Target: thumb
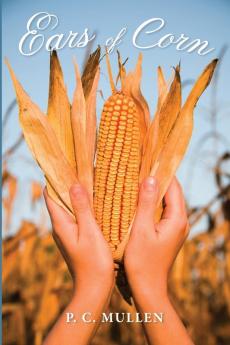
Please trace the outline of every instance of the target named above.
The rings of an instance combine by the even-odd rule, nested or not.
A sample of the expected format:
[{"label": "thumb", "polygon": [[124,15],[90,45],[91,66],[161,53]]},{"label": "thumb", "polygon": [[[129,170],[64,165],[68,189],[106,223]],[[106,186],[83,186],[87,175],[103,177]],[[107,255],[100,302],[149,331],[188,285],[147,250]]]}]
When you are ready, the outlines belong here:
[{"label": "thumb", "polygon": [[153,177],[147,177],[143,182],[140,187],[138,203],[137,208],[135,220],[135,222],[137,222],[140,224],[146,223],[153,222],[154,218],[154,213],[156,209],[156,205],[158,196],[158,187],[157,180]]},{"label": "thumb", "polygon": [[93,218],[88,195],[86,189],[85,191],[84,187],[79,184],[74,184],[70,189],[69,193],[72,205],[77,222],[79,226],[79,228],[83,228],[82,227],[86,228],[86,224],[90,224]]}]

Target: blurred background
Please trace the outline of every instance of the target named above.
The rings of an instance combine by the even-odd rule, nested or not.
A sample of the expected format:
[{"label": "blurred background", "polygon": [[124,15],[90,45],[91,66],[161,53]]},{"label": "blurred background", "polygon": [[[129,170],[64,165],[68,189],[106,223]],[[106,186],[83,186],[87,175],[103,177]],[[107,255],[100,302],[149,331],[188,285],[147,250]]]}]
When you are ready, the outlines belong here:
[{"label": "blurred background", "polygon": [[[218,345],[230,343],[230,199],[230,110],[229,85],[230,75],[229,26],[230,4],[228,0],[173,1],[166,0],[121,2],[91,1],[51,1],[3,0],[3,30],[3,55],[9,59],[17,76],[30,96],[45,113],[48,99],[49,53],[43,49],[31,57],[22,56],[18,49],[19,40],[25,32],[28,19],[37,12],[45,11],[58,16],[59,24],[53,33],[83,32],[86,26],[91,33],[96,33],[96,38],[88,48],[69,49],[65,48],[58,52],[71,101],[74,87],[73,55],[83,69],[87,55],[109,37],[116,35],[123,27],[127,27],[127,33],[119,49],[123,59],[128,58],[126,69],[134,68],[139,50],[132,45],[132,34],[143,21],[153,17],[162,17],[166,23],[164,29],[156,35],[155,40],[168,33],[178,36],[182,33],[194,39],[208,40],[211,47],[215,47],[214,51],[202,57],[195,52],[177,51],[174,46],[163,49],[156,48],[143,51],[143,75],[142,90],[150,106],[153,116],[157,98],[156,71],[160,64],[168,78],[172,69],[180,60],[183,85],[183,100],[187,96],[192,84],[204,68],[213,58],[218,57],[220,61],[211,84],[198,103],[194,114],[195,124],[192,140],[177,175],[184,189],[191,227],[191,233],[176,261],[170,279],[171,295],[177,310],[196,344]],[[72,283],[67,268],[56,247],[50,234],[50,224],[42,196],[44,181],[41,172],[32,158],[23,139],[18,120],[18,112],[13,88],[5,64],[2,68],[3,89],[2,100],[3,156],[2,160],[3,202],[3,272],[3,344],[12,345],[40,344],[71,296]],[[140,325],[125,324],[104,324],[98,332],[92,344],[146,344]],[[97,106],[98,119],[104,101],[110,93],[104,58],[101,63],[101,73]],[[115,290],[110,307],[111,311],[134,311]],[[113,71],[117,68],[116,51],[111,56]],[[53,32],[47,31],[44,36],[49,37]]]}]

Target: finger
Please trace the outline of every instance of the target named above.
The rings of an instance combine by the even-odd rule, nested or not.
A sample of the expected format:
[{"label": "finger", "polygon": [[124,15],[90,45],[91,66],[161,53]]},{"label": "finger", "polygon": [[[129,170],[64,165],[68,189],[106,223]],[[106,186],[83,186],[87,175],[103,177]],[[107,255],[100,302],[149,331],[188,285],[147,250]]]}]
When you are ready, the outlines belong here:
[{"label": "finger", "polygon": [[186,208],[182,188],[175,176],[171,182],[165,195],[164,200],[165,205],[162,216],[162,219],[179,219],[177,218],[182,217],[186,216]]},{"label": "finger", "polygon": [[158,196],[158,185],[156,179],[152,177],[149,177],[145,179],[141,185],[139,193],[138,204],[135,219],[135,224],[139,223],[137,224],[143,225],[143,223],[150,224],[152,224],[154,220],[154,213],[156,208],[156,204]]},{"label": "finger", "polygon": [[186,207],[182,189],[179,183],[175,177],[174,177],[168,189],[164,198],[165,204],[161,220],[157,225],[157,230],[168,235],[170,232],[174,237],[175,232],[180,233],[183,239],[188,233],[189,228],[188,225],[188,220],[186,212]]},{"label": "finger", "polygon": [[43,192],[44,197],[48,211],[49,212],[52,223],[65,225],[74,223],[74,217],[69,214],[68,213],[65,209],[60,206],[48,195],[47,188],[45,188]]},{"label": "finger", "polygon": [[83,229],[90,228],[90,226],[88,226],[96,223],[92,213],[88,195],[86,190],[79,184],[74,184],[70,189],[70,197],[72,205],[77,221],[79,228]]},{"label": "finger", "polygon": [[51,220],[53,228],[53,230],[58,236],[61,240],[62,242],[66,237],[66,240],[69,236],[69,232],[72,237],[73,227],[76,232],[77,230],[77,226],[73,216],[69,214],[60,206],[55,202],[52,199],[48,194],[46,187],[43,192],[46,204]]}]

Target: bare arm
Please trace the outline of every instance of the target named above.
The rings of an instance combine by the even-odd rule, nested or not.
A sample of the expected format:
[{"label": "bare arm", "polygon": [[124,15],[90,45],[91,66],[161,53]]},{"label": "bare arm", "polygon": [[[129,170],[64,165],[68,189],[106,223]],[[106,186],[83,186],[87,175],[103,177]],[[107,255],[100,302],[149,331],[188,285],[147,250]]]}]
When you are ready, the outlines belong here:
[{"label": "bare arm", "polygon": [[163,323],[152,323],[154,322],[143,323],[144,328],[149,344],[160,345],[190,345],[194,343],[190,339],[184,326],[177,314],[170,301],[167,290],[167,283],[169,271],[188,233],[188,224],[185,205],[182,190],[179,184],[175,178],[172,182],[165,196],[165,206],[161,221],[157,224],[154,224],[153,216],[156,206],[156,202],[158,190],[157,181],[151,177],[145,180],[140,189],[138,207],[129,242],[125,254],[125,266],[128,279],[133,295],[136,306],[140,313],[159,312],[164,312]]},{"label": "bare arm", "polygon": [[[73,296],[69,304],[59,318],[45,340],[43,345],[56,345],[73,344],[84,345],[89,343],[95,333],[100,322],[101,313],[105,310],[109,301],[112,291],[114,283],[114,272],[112,256],[109,248],[100,230],[97,225],[90,208],[87,192],[79,185],[71,187],[70,195],[77,222],[51,199],[45,190],[44,195],[53,226],[53,236],[67,264],[73,279],[74,287]],[[68,317],[70,322],[66,322]]]}]

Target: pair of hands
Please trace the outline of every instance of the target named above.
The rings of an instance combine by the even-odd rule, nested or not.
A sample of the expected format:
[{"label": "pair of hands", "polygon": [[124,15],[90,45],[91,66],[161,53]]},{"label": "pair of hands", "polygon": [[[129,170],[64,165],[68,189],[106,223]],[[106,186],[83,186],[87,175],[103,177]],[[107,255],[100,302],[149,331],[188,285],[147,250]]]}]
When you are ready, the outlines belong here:
[{"label": "pair of hands", "polygon": [[[158,224],[154,224],[153,215],[156,207],[156,203],[158,192],[158,186],[155,178],[149,177],[141,185],[137,210],[129,241],[125,251],[124,260],[124,264],[131,288],[136,289],[141,284],[156,285],[156,280],[164,286],[167,286],[167,276],[172,264],[188,233],[188,225],[184,200],[182,190],[175,177],[165,196],[165,207],[161,220]],[[95,219],[90,207],[88,196],[84,188],[79,185],[74,185],[70,191],[71,200],[77,222],[50,198],[45,190],[44,195],[53,226],[53,236],[67,264],[73,279],[75,289],[83,287],[89,284],[91,285],[108,282],[108,286],[114,282],[114,267],[111,252]]]},{"label": "pair of hands", "polygon": [[[181,187],[175,177],[170,185],[164,199],[165,205],[161,220],[158,224],[154,224],[153,216],[158,194],[158,183],[153,177],[149,177],[141,184],[140,189],[137,210],[124,256],[124,264],[129,284],[137,307],[140,312],[154,312],[153,308],[160,308],[159,300],[163,301],[165,309],[169,303],[167,295],[167,280],[170,269],[188,233],[188,224],[185,204]],[[70,191],[70,196],[77,222],[50,198],[45,190],[44,195],[53,226],[53,236],[68,266],[74,282],[74,293],[71,306],[78,304],[80,296],[84,299],[84,295],[91,295],[93,301],[95,296],[99,305],[95,307],[94,317],[99,320],[100,314],[109,302],[114,283],[114,265],[110,249],[99,228],[90,207],[88,195],[82,185],[73,185]],[[147,324],[145,331],[150,344],[153,340],[157,344],[167,344],[166,339],[162,341],[161,332],[152,332],[153,328]],[[78,336],[81,341],[77,344],[87,344],[94,331],[95,325],[87,336],[84,330],[79,331]],[[51,332],[59,334],[57,324]],[[170,321],[175,315],[169,309]],[[170,343],[173,344],[169,331]],[[45,343],[52,345],[52,341]],[[184,344],[191,344],[191,342],[184,342]],[[47,338],[52,339],[52,335]]]}]

